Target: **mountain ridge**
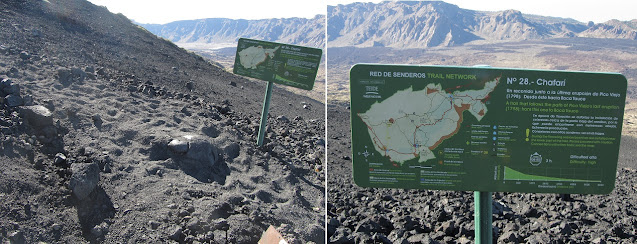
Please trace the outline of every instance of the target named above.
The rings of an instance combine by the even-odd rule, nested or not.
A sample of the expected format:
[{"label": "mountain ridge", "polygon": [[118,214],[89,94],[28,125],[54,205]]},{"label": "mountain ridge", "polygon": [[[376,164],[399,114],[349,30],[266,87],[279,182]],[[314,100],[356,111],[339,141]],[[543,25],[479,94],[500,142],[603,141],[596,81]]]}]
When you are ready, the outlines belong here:
[{"label": "mountain ridge", "polygon": [[215,18],[176,21],[165,24],[138,24],[150,32],[156,35],[167,39],[176,43],[236,43],[239,38],[242,37],[307,46],[321,48],[325,45],[324,31],[325,15],[316,15],[313,19],[299,18],[283,18],[252,20],[241,19]]},{"label": "mountain ridge", "polygon": [[618,38],[637,40],[636,20],[630,21],[621,21],[613,20],[602,23],[582,23],[572,19],[524,14],[517,10],[509,10],[489,12],[463,9],[455,5],[439,1],[421,1],[387,2],[377,3],[353,3],[345,5],[328,6],[328,41],[330,47],[353,46],[363,47],[376,46],[384,46],[398,48],[414,48],[456,46],[475,41],[495,42],[500,41],[515,41],[567,37]]}]

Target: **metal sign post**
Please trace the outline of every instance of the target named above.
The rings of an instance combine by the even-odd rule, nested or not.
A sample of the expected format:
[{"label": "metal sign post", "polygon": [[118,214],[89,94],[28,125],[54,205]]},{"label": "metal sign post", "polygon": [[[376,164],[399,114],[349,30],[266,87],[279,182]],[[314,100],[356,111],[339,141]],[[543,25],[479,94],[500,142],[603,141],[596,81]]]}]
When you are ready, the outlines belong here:
[{"label": "metal sign post", "polygon": [[260,120],[260,124],[258,133],[257,146],[262,146],[263,144],[264,136],[266,132],[266,128],[268,113],[270,102],[271,97],[272,89],[274,85],[270,80],[267,84],[266,91],[263,104],[263,107]]},{"label": "metal sign post", "polygon": [[492,242],[493,231],[492,224],[492,199],[491,192],[486,192],[474,191],[474,220],[475,242],[478,244],[491,244]]},{"label": "metal sign post", "polygon": [[322,55],[322,50],[314,48],[271,42],[241,38],[238,43],[233,71],[233,73],[263,80],[268,82],[265,95],[257,139],[257,145],[262,146],[266,132],[267,120],[272,90],[274,83],[277,83],[307,90],[312,90]]}]

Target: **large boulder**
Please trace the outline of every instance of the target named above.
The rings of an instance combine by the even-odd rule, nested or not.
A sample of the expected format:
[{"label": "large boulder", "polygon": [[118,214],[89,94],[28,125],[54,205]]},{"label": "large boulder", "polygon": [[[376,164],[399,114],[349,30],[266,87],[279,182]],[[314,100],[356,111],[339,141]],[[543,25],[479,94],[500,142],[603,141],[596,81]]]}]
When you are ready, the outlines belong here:
[{"label": "large boulder", "polygon": [[87,74],[81,69],[76,67],[74,67],[70,69],[66,69],[64,68],[58,69],[57,75],[57,79],[62,85],[67,86],[74,82],[82,82],[87,78]]},{"label": "large boulder", "polygon": [[99,179],[99,167],[97,163],[94,162],[90,163],[73,163],[71,166],[72,175],[70,181],[69,186],[75,196],[80,200],[82,200],[89,196],[90,193],[94,190],[98,183]]},{"label": "large boulder", "polygon": [[21,111],[21,114],[25,120],[27,120],[30,125],[37,127],[44,127],[49,126],[53,124],[52,112],[47,108],[41,105],[36,105],[32,106],[24,106]]},{"label": "large boulder", "polygon": [[211,166],[215,164],[219,158],[219,154],[217,148],[211,144],[211,142],[205,139],[201,136],[194,136],[189,135],[182,137],[188,142],[189,146],[188,150],[185,155],[185,158],[205,164],[209,164]]},{"label": "large boulder", "polygon": [[221,161],[222,156],[221,155],[222,151],[213,145],[211,141],[207,140],[208,137],[196,135],[187,135],[176,138],[174,138],[167,146],[174,161],[178,163],[181,170],[200,181],[205,182],[212,178],[214,169],[218,161]]}]

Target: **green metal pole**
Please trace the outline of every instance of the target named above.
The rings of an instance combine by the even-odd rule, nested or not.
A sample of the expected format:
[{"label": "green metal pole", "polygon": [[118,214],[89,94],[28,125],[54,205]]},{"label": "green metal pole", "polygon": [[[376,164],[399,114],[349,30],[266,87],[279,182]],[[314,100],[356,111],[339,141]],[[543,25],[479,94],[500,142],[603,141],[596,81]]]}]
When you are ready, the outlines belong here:
[{"label": "green metal pole", "polygon": [[261,116],[259,130],[258,135],[257,146],[262,146],[263,144],[264,137],[266,132],[265,129],[267,123],[267,119],[272,90],[274,84],[272,81],[268,81],[264,100]]},{"label": "green metal pole", "polygon": [[475,244],[492,244],[492,201],[491,192],[474,191],[474,220],[475,224],[474,228],[475,234]]}]

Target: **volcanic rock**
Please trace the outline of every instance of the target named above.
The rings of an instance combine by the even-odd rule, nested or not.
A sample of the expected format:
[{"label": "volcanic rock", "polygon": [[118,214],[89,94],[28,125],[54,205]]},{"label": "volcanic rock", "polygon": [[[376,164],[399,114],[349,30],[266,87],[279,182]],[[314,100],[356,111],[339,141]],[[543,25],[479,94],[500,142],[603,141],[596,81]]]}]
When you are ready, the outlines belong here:
[{"label": "volcanic rock", "polygon": [[23,105],[23,99],[19,95],[9,94],[11,95],[7,95],[4,99],[7,106],[12,107],[17,107]]},{"label": "volcanic rock", "polygon": [[200,136],[194,136],[188,135],[183,137],[189,143],[189,148],[185,155],[185,158],[210,165],[211,166],[217,162],[218,158],[218,149],[212,145],[210,141],[206,140]]},{"label": "volcanic rock", "polygon": [[20,51],[19,57],[23,60],[27,60],[31,58],[31,55],[27,52],[26,51],[22,51],[21,53]]},{"label": "volcanic rock", "polygon": [[52,114],[50,110],[45,107],[41,105],[36,105],[32,106],[26,106],[22,108],[22,115],[32,126],[39,127],[51,126],[53,123]]},{"label": "volcanic rock", "polygon": [[176,241],[180,241],[183,235],[183,231],[182,227],[178,226],[173,226],[171,229],[170,233],[169,231],[169,238]]},{"label": "volcanic rock", "polygon": [[72,175],[69,184],[70,188],[76,197],[80,200],[85,199],[95,188],[99,180],[99,167],[97,163],[72,163],[71,168]]},{"label": "volcanic rock", "polygon": [[27,243],[26,240],[22,231],[14,231],[8,235],[9,243],[14,244],[23,244]]},{"label": "volcanic rock", "polygon": [[174,139],[168,144],[168,147],[173,153],[181,155],[186,154],[184,153],[188,152],[188,142],[184,140]]},{"label": "volcanic rock", "polygon": [[228,145],[223,149],[223,150],[229,159],[233,159],[239,156],[240,152],[240,147],[238,143],[232,143]]},{"label": "volcanic rock", "polygon": [[67,161],[67,157],[62,153],[57,153],[54,158],[53,163],[53,164],[57,166],[61,166],[65,165]]},{"label": "volcanic rock", "polygon": [[499,243],[505,242],[509,243],[510,242],[517,243],[518,241],[517,236],[514,231],[510,231],[506,232],[499,237],[498,240]]},{"label": "volcanic rock", "polygon": [[336,243],[340,244],[345,243],[351,243],[353,242],[351,230],[349,228],[343,227],[338,227],[335,232],[330,238],[330,243]]}]

